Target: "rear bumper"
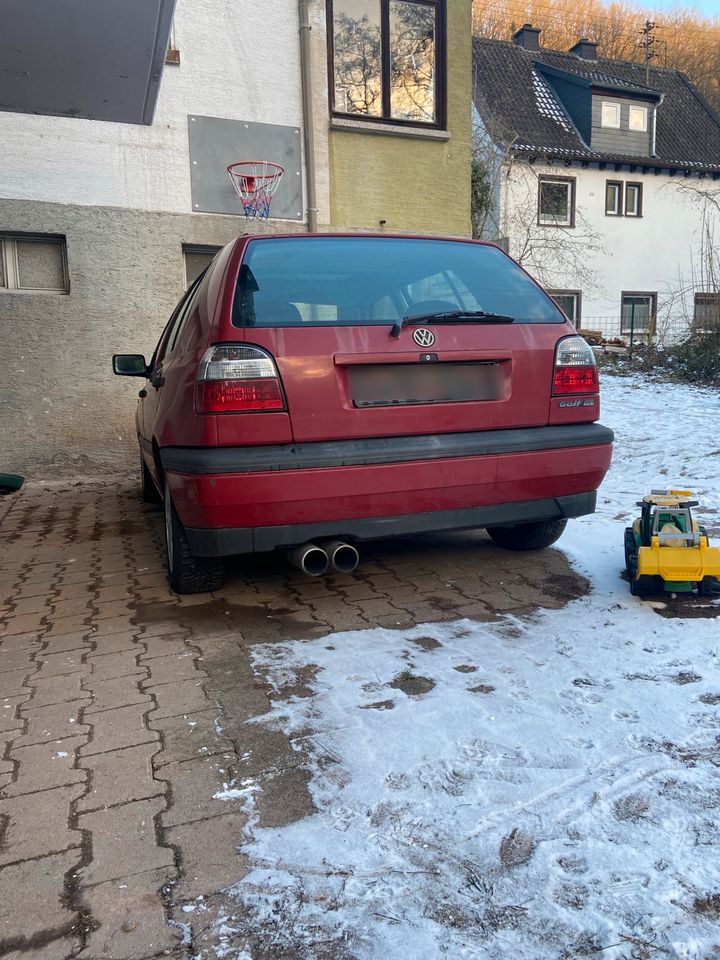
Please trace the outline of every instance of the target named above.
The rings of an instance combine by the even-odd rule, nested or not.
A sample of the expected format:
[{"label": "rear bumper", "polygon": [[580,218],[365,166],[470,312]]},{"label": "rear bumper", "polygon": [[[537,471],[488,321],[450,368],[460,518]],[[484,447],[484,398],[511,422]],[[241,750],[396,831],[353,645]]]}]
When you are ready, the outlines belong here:
[{"label": "rear bumper", "polygon": [[199,556],[227,556],[244,553],[269,551],[279,547],[292,547],[319,538],[335,537],[358,541],[477,528],[509,525],[540,520],[576,517],[594,512],[597,494],[593,492],[568,496],[492,506],[384,517],[252,528],[227,528],[215,529],[185,528],[192,552]]},{"label": "rear bumper", "polygon": [[419,437],[243,448],[166,448],[160,451],[166,478],[193,551],[198,555],[215,556],[264,551],[296,545],[319,536],[363,540],[476,527],[486,527],[584,515],[595,510],[595,492],[610,465],[613,432],[597,424],[575,424],[566,426]]}]

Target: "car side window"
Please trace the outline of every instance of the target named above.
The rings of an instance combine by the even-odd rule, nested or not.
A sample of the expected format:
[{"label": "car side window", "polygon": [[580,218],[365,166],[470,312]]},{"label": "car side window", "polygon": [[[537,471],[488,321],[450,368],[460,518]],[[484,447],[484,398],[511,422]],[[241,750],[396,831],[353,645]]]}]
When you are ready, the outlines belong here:
[{"label": "car side window", "polygon": [[179,302],[169,320],[159,341],[151,361],[151,369],[154,369],[162,363],[166,355],[172,351],[178,334],[191,302],[194,298],[202,277],[202,273],[188,289]]},{"label": "car side window", "polygon": [[202,274],[194,283],[171,331],[167,341],[165,356],[172,354],[179,339],[186,322],[194,307],[202,276]]}]

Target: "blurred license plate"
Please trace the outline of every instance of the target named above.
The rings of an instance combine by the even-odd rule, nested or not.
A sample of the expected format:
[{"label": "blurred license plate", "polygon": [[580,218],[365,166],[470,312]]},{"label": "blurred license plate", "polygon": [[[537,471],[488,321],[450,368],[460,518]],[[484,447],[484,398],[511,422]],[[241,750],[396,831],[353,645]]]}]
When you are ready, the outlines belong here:
[{"label": "blurred license plate", "polygon": [[359,365],[348,368],[350,395],[356,407],[452,402],[498,400],[501,395],[501,377],[499,365],[495,362],[477,363],[375,364]]}]

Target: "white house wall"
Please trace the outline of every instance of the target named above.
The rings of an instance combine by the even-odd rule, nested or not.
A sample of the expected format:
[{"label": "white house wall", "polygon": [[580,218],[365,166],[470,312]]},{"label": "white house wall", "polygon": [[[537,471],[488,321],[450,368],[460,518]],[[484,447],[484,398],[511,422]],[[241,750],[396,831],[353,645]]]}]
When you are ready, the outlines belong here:
[{"label": "white house wall", "polygon": [[[555,164],[551,166],[514,161],[506,170],[503,198],[502,233],[510,238],[510,250],[547,288],[582,290],[582,326],[619,331],[621,296],[623,292],[656,292],[658,297],[658,326],[677,326],[692,316],[694,290],[703,288],[699,277],[704,208],[712,214],[716,241],[720,244],[720,215],[716,209],[699,201],[695,192],[719,187],[711,180],[675,175],[592,169]],[[537,224],[537,179],[543,176],[576,178],[576,227],[559,230]],[[643,183],[642,217],[605,216],[605,185],[607,180]],[[528,243],[535,249],[537,259],[535,265],[525,249]],[[557,236],[557,242],[546,245],[547,236]]]},{"label": "white house wall", "polygon": [[254,3],[243,0],[178,0],[174,22],[174,37],[181,56],[180,66],[166,65],[153,125],[145,126],[5,113],[0,115],[0,138],[3,156],[0,172],[0,196],[7,198],[162,212],[186,213],[191,212],[187,122],[188,114],[302,127],[297,1],[289,0]]}]

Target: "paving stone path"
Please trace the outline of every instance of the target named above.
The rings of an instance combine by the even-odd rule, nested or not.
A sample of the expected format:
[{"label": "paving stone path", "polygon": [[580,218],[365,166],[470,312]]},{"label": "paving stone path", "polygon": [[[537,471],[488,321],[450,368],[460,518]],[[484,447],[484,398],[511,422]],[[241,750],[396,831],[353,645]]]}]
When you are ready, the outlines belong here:
[{"label": "paving stone path", "polygon": [[232,780],[251,776],[263,786],[257,805],[260,825],[285,824],[312,811],[301,754],[280,734],[246,722],[268,709],[270,688],[252,673],[249,645],[369,626],[405,627],[417,622],[464,617],[488,619],[508,610],[522,614],[541,606],[560,606],[585,587],[555,551],[519,563],[473,535],[367,548],[367,558],[354,576],[310,580],[275,556],[236,561],[224,589],[211,596],[178,597],[168,589],[162,558],[162,519],[140,501],[133,483],[103,480],[95,483],[35,485],[0,505],[0,955],[7,960],[147,960],[163,957],[205,957],[213,944],[213,930],[187,924],[183,905],[225,898],[224,891],[249,869],[239,850],[244,820],[239,803],[213,798]]}]

